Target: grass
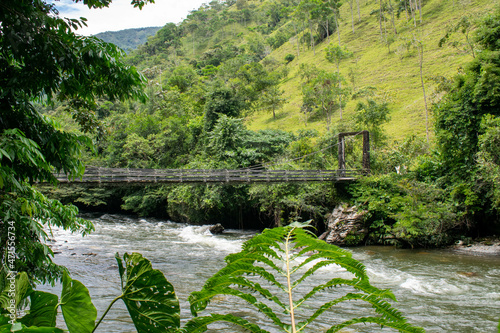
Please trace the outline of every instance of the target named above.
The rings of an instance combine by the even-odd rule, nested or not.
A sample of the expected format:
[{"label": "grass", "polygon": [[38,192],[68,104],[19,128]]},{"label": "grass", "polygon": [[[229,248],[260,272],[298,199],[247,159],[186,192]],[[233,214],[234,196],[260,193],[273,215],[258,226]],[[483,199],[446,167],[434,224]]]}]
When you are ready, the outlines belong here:
[{"label": "grass", "polygon": [[[341,16],[344,20],[340,27],[342,45],[354,53],[354,57],[343,61],[340,70],[343,76],[347,78],[349,67],[353,67],[360,73],[357,86],[361,87],[372,86],[377,88],[378,94],[388,99],[391,112],[391,121],[384,126],[390,140],[397,140],[410,135],[425,136],[425,111],[423,94],[420,79],[418,51],[412,46],[407,50],[404,43],[413,39],[420,40],[424,45],[423,62],[423,75],[429,109],[433,100],[434,83],[428,78],[439,75],[450,77],[456,73],[458,68],[471,60],[472,56],[447,46],[439,49],[438,41],[445,33],[446,25],[457,21],[464,15],[475,13],[484,14],[495,6],[494,2],[483,0],[472,1],[448,0],[432,0],[424,1],[423,10],[423,21],[421,25],[417,14],[417,27],[415,28],[412,20],[407,22],[404,13],[396,21],[398,33],[389,53],[387,45],[381,41],[378,21],[376,15],[370,15],[371,11],[378,8],[378,2],[361,0],[361,21],[357,23],[357,15],[355,15],[355,33],[352,32],[350,8],[347,4],[341,7]],[[324,49],[327,45],[326,41],[316,46],[316,54],[302,46],[298,57],[294,38],[273,52],[269,56],[284,62],[285,55],[290,53],[295,55],[295,59],[289,64],[290,70],[289,76],[281,85],[287,101],[274,120],[271,112],[257,111],[247,117],[246,122],[249,129],[255,130],[273,128],[294,131],[301,129],[316,129],[322,133],[326,131],[326,121],[321,117],[315,117],[306,123],[304,115],[300,111],[302,100],[298,70],[300,63],[314,63],[318,68],[332,71],[336,70],[334,65],[326,61]],[[344,125],[349,126],[357,101],[349,100],[344,111]],[[333,116],[332,127],[337,126],[341,121],[338,114]],[[331,43],[337,43],[338,39],[336,33],[330,37]],[[392,32],[390,17],[386,24],[388,33]],[[429,129],[432,134],[432,117]]]}]

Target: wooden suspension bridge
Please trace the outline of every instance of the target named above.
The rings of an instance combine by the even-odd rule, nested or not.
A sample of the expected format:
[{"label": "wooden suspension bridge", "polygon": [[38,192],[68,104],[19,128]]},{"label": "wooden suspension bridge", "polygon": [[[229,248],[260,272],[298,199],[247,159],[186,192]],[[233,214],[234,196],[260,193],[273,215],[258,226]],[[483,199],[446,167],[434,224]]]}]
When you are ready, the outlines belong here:
[{"label": "wooden suspension bridge", "polygon": [[135,183],[139,184],[150,183],[224,183],[228,184],[241,183],[254,183],[259,182],[263,183],[292,182],[322,182],[326,181],[335,182],[340,182],[353,181],[358,177],[366,174],[366,170],[264,170],[242,169],[237,170],[203,169],[138,169],[87,167],[84,175],[80,178],[68,179],[65,174],[58,174],[56,177],[60,183],[97,183],[101,184],[112,183]]},{"label": "wooden suspension bridge", "polygon": [[[367,131],[361,132],[339,133],[339,170],[279,170],[257,169],[252,168],[232,170],[210,169],[142,169],[87,167],[84,175],[80,178],[70,179],[63,173],[55,175],[60,183],[96,183],[101,184],[124,183],[149,184],[154,183],[217,183],[222,184],[255,183],[302,182],[348,182],[370,173],[369,156],[369,135]],[[347,170],[345,160],[345,137],[363,134],[363,169]]]}]

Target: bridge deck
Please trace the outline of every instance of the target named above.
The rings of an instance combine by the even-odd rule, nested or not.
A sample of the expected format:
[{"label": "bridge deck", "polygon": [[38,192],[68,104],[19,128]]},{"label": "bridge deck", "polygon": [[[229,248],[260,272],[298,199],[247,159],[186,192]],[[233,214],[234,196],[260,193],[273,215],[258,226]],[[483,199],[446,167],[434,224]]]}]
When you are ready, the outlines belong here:
[{"label": "bridge deck", "polygon": [[264,170],[242,169],[237,170],[183,169],[138,169],[87,167],[87,168],[82,178],[72,179],[68,179],[65,174],[57,174],[56,177],[62,183],[231,183],[280,182],[320,182],[324,181],[337,182],[353,181],[358,177],[366,174],[366,170]]}]

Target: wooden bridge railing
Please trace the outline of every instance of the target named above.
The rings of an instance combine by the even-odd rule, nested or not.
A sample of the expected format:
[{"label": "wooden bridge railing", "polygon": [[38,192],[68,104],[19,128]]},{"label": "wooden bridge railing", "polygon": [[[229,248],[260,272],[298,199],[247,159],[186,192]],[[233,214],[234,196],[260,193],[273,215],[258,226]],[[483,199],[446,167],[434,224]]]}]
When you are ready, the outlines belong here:
[{"label": "wooden bridge railing", "polygon": [[56,175],[57,179],[62,183],[244,183],[267,182],[310,182],[327,181],[334,182],[351,181],[360,176],[366,174],[366,170],[255,170],[249,169],[227,170],[189,169],[138,169],[87,167],[86,171],[82,178],[68,180],[65,174],[60,174]]}]

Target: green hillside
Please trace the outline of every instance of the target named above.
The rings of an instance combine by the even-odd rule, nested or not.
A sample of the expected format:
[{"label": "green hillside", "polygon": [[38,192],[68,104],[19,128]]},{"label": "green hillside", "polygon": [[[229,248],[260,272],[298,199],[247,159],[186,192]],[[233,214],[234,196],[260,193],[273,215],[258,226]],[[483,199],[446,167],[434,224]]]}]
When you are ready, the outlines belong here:
[{"label": "green hillside", "polygon": [[[425,109],[420,74],[420,61],[417,45],[423,45],[422,70],[429,109],[437,97],[435,92],[437,84],[431,78],[441,76],[452,77],[460,66],[472,59],[472,55],[462,50],[466,35],[459,31],[451,36],[457,47],[452,47],[452,43],[439,47],[439,41],[446,33],[447,28],[455,26],[462,17],[472,17],[489,12],[495,5],[492,1],[431,0],[423,1],[421,19],[418,10],[413,21],[411,10],[398,12],[397,4],[404,10],[404,2],[383,2],[382,37],[379,28],[379,1],[360,0],[343,2],[339,10],[340,44],[353,53],[352,57],[341,62],[340,71],[352,93],[354,89],[348,73],[354,73],[356,88],[374,86],[379,99],[389,103],[391,121],[385,125],[388,136],[395,140],[412,134],[425,135]],[[288,68],[289,74],[279,85],[284,91],[285,103],[274,120],[271,113],[256,105],[247,113],[246,122],[249,129],[255,130],[269,128],[288,130],[315,129],[323,133],[326,129],[325,119],[317,111],[306,117],[300,110],[303,103],[299,70],[300,64],[314,64],[320,69],[335,72],[337,67],[325,59],[325,49],[329,43],[338,44],[339,38],[336,31],[331,31],[330,42],[325,36],[320,23],[314,23],[313,31],[317,44],[312,50],[309,41],[309,30],[295,11],[298,1],[239,1],[222,4],[216,1],[191,13],[177,29],[178,38],[176,47],[160,45],[171,41],[171,36],[163,28],[135,57],[135,62],[140,69],[162,67],[164,73],[175,64],[198,64],[220,45],[234,45],[240,53],[250,54],[255,46],[263,48],[261,63],[276,61],[280,66]],[[344,118],[341,123],[338,113],[334,115],[332,125],[342,123],[342,127],[349,128],[357,101],[348,97],[344,112]],[[270,42],[284,37],[286,41],[279,48],[273,49]],[[296,58],[285,66],[284,59],[286,54],[293,54]],[[351,19],[350,2],[353,6],[353,26]],[[295,35],[293,25],[302,31]],[[163,82],[168,82],[168,74],[164,74]],[[297,49],[297,38],[303,40]],[[335,20],[331,15],[329,19],[332,26]],[[392,23],[392,13],[394,17],[395,35]],[[149,76],[153,80],[160,80],[154,76]],[[152,44],[161,46],[154,49]],[[357,6],[359,2],[359,18]]]},{"label": "green hillside", "polygon": [[143,28],[134,28],[117,31],[108,31],[96,34],[95,36],[101,39],[106,42],[115,44],[116,45],[127,52],[135,49],[139,46],[147,42],[148,37],[155,35],[156,33],[161,27],[147,27]]}]

